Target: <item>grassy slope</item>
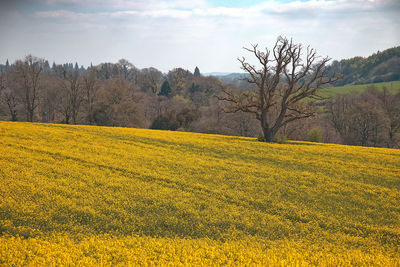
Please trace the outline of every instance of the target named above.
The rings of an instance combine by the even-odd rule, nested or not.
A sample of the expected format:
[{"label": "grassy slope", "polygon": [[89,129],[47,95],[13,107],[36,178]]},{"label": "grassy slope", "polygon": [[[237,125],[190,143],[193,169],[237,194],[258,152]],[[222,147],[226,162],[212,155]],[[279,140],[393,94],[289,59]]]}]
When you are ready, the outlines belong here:
[{"label": "grassy slope", "polygon": [[166,262],[181,263],[187,260],[193,264],[237,263],[282,264],[364,264],[393,265],[400,260],[398,248],[400,244],[400,151],[396,150],[298,142],[286,144],[266,144],[248,138],[136,129],[0,122],[0,229],[3,234],[0,240],[0,264],[43,263],[58,260],[75,264]]},{"label": "grassy slope", "polygon": [[382,90],[384,86],[385,87],[392,93],[400,91],[400,81],[394,81],[390,82],[386,82],[369,84],[353,85],[348,85],[336,87],[332,87],[326,88],[320,90],[321,95],[322,95],[326,97],[330,97],[341,94],[361,93],[366,90],[369,86],[375,86],[379,89]]}]

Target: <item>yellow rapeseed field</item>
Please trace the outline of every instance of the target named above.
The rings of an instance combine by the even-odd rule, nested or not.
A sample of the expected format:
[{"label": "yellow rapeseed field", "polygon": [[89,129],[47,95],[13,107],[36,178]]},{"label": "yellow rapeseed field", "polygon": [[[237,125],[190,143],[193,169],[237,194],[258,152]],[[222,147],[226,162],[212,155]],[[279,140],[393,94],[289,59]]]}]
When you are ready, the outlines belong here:
[{"label": "yellow rapeseed field", "polygon": [[65,125],[0,122],[0,265],[12,266],[29,265],[57,266],[64,265],[90,266],[109,265],[184,265],[207,266],[219,265],[302,266],[400,266],[400,150],[298,142],[283,144],[270,144],[258,142],[251,138],[139,129]]}]

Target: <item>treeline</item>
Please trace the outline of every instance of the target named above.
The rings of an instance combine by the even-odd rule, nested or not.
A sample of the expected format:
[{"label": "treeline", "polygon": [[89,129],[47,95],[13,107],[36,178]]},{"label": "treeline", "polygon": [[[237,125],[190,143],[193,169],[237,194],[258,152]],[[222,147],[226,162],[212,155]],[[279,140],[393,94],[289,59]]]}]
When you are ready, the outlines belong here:
[{"label": "treeline", "polygon": [[[226,109],[225,103],[217,100],[216,96],[225,88],[233,85],[224,84],[218,78],[202,76],[197,66],[193,72],[180,68],[174,69],[165,74],[154,68],[139,69],[123,58],[116,63],[104,63],[86,68],[71,63],[59,65],[54,63],[51,67],[46,60],[30,56],[10,64],[0,65],[0,119],[4,120],[98,125],[177,130],[255,137],[261,134],[260,122],[251,114],[241,112],[233,113],[225,113]],[[286,125],[278,134],[278,140],[288,139],[370,146],[399,147],[400,133],[400,93],[395,94],[371,86],[366,92],[360,95],[347,95],[323,101],[310,101],[306,103],[315,109],[317,116]],[[244,83],[235,90],[247,90],[249,85]]]},{"label": "treeline", "polygon": [[259,130],[251,127],[247,114],[224,114],[222,105],[214,97],[224,85],[216,78],[202,76],[198,67],[192,72],[179,68],[174,69],[165,74],[154,68],[139,69],[123,58],[116,63],[104,63],[86,68],[70,63],[61,65],[53,63],[51,67],[46,60],[32,56],[28,56],[11,64],[0,65],[0,118],[4,120],[83,124],[110,126],[135,127],[179,130],[249,136],[256,136]]},{"label": "treeline", "polygon": [[316,102],[318,107],[316,116],[287,126],[282,135],[290,139],[306,140],[311,141],[335,143],[350,145],[368,146],[398,148],[400,147],[400,88],[398,88],[397,93],[391,93],[386,87],[380,88],[374,85],[370,85],[367,90],[360,94],[350,94],[340,95],[322,102]]},{"label": "treeline", "polygon": [[343,74],[343,78],[338,81],[335,85],[339,86],[349,84],[362,84],[382,82],[393,81],[400,80],[400,46],[388,49],[381,52],[380,51],[366,58],[362,57],[356,57],[349,59],[345,59],[338,61],[333,61],[329,68],[330,73],[338,72]]}]

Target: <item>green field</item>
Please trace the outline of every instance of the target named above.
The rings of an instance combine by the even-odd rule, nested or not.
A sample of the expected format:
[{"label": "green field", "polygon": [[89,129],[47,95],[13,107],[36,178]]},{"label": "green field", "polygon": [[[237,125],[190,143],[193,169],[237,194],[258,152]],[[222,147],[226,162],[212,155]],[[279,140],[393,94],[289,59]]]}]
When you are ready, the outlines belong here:
[{"label": "green field", "polygon": [[400,150],[302,142],[289,142],[285,144],[263,143],[251,138],[139,129],[28,123],[0,122],[0,265],[12,266],[29,265],[76,265],[80,266],[107,265],[210,265],[339,266],[400,266]]},{"label": "green field", "polygon": [[369,84],[353,85],[347,85],[343,86],[335,87],[324,88],[320,90],[320,94],[325,97],[330,97],[335,96],[341,94],[355,94],[364,92],[368,87],[373,85],[374,86],[381,90],[385,87],[389,90],[389,92],[395,93],[400,92],[400,81],[394,81],[390,82],[386,82]]}]

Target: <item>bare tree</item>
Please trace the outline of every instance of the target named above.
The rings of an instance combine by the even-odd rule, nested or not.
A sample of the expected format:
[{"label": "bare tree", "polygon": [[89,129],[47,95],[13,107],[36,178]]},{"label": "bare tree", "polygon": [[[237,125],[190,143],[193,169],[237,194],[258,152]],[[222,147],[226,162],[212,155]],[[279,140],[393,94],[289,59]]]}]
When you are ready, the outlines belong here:
[{"label": "bare tree", "polygon": [[19,99],[15,91],[10,88],[8,84],[8,75],[1,73],[0,76],[0,103],[2,102],[6,104],[8,108],[10,115],[12,121],[17,121],[17,107],[19,103]]},{"label": "bare tree", "polygon": [[83,83],[83,87],[85,92],[87,108],[87,117],[89,124],[93,124],[94,123],[93,114],[93,107],[95,98],[95,94],[97,90],[97,79],[95,71],[93,68],[89,68],[91,69],[87,71],[89,72],[82,77]]},{"label": "bare tree", "polygon": [[139,87],[141,87],[142,91],[145,92],[151,92],[154,94],[156,94],[161,83],[162,79],[162,73],[156,69],[151,67],[149,68],[145,68],[141,70],[140,75]]},{"label": "bare tree", "polygon": [[43,90],[41,90],[41,100],[40,109],[42,116],[42,122],[54,122],[56,117],[55,118],[57,107],[58,102],[59,104],[60,95],[58,90],[60,78],[56,74],[52,73],[45,73],[43,79]]},{"label": "bare tree", "polygon": [[59,81],[60,86],[57,87],[57,95],[58,95],[56,107],[57,111],[63,116],[63,121],[61,122],[68,124],[70,123],[71,113],[71,106],[69,100],[69,98],[68,87],[64,85],[65,81],[61,79]]},{"label": "bare tree", "polygon": [[383,86],[383,91],[380,91],[375,88],[372,89],[376,89],[372,92],[381,100],[383,104],[383,108],[388,117],[389,121],[388,126],[388,134],[387,147],[399,147],[399,141],[397,136],[400,132],[400,93],[395,94],[388,92],[387,88]]},{"label": "bare tree", "polygon": [[67,70],[63,80],[61,82],[61,87],[62,91],[61,93],[62,103],[61,107],[65,117],[65,123],[69,124],[69,119],[72,118],[73,123],[76,124],[77,120],[78,113],[82,99],[82,94],[80,78],[78,72],[73,70]]},{"label": "bare tree", "polygon": [[375,93],[379,95],[381,93],[377,91],[374,92],[368,91],[358,95],[342,95],[330,100],[326,105],[328,118],[329,118],[333,127],[340,135],[344,144],[367,146],[380,146],[384,145],[388,138],[388,132],[390,129],[390,119],[387,112],[386,113],[384,102],[375,95]]},{"label": "bare tree", "polygon": [[28,121],[33,122],[35,110],[39,104],[39,94],[41,87],[40,80],[41,74],[43,70],[44,64],[44,60],[31,55],[27,55],[24,61],[19,60],[15,64],[15,68],[17,75],[20,80],[20,83],[22,91],[21,93],[22,95],[21,99],[24,104]]},{"label": "bare tree", "polygon": [[358,145],[365,146],[369,145],[376,146],[380,143],[380,137],[385,131],[387,120],[381,105],[377,99],[367,93],[362,95],[355,101],[349,114],[348,113],[349,121],[349,126],[348,126],[354,135],[353,137],[356,144]]},{"label": "bare tree", "polygon": [[135,68],[134,65],[125,59],[120,59],[116,64],[118,68],[119,72],[119,74],[123,79],[128,80],[130,72],[131,69]]},{"label": "bare tree", "polygon": [[247,62],[245,58],[238,58],[241,64],[241,68],[249,74],[244,80],[253,85],[253,89],[242,92],[237,92],[224,88],[222,94],[218,96],[219,100],[226,101],[231,104],[226,112],[241,112],[253,113],[260,122],[266,142],[274,141],[275,135],[281,127],[291,122],[296,120],[313,116],[314,112],[311,106],[304,103],[304,99],[318,98],[317,92],[320,87],[336,80],[337,77],[327,77],[327,64],[330,59],[329,57],[320,58],[314,49],[307,47],[304,59],[303,58],[303,48],[301,44],[296,44],[286,38],[279,37],[273,49],[262,51],[258,49],[258,45],[252,45],[252,48],[244,48],[255,56],[262,68],[259,69]]},{"label": "bare tree", "polygon": [[339,95],[334,98],[329,100],[326,104],[326,110],[330,121],[333,127],[340,135],[345,143],[351,143],[350,138],[349,138],[351,130],[348,123],[349,119],[349,115],[353,105],[354,105],[355,99],[352,95]]}]

